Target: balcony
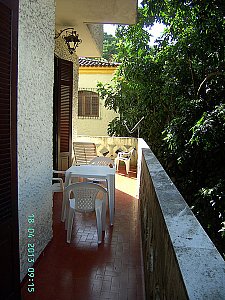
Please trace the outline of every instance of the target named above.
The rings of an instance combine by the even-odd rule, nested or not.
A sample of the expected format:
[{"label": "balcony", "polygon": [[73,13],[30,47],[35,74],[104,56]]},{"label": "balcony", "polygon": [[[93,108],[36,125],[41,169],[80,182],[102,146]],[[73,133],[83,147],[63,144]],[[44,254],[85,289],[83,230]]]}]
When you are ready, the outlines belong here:
[{"label": "balcony", "polygon": [[54,197],[53,218],[53,239],[42,254],[37,263],[35,269],[35,291],[32,295],[27,292],[27,285],[29,281],[24,283],[22,290],[23,300],[30,299],[48,300],[55,299],[59,300],[76,299],[144,299],[144,282],[141,247],[139,205],[136,195],[136,168],[132,168],[129,176],[125,174],[125,167],[122,165],[116,175],[116,197],[115,222],[113,227],[109,226],[109,217],[107,214],[107,225],[105,236],[104,243],[98,246],[97,241],[97,235],[94,214],[90,213],[85,215],[76,213],[73,231],[72,241],[70,245],[66,243],[66,232],[64,228],[64,224],[60,220],[62,195],[56,193]]},{"label": "balcony", "polygon": [[[137,175],[136,179],[136,169],[132,168],[132,172],[125,176],[125,166],[121,166],[119,171],[116,175],[116,196],[115,223],[113,227],[107,226],[104,243],[98,247],[94,216],[76,216],[76,222],[74,226],[72,243],[68,245],[65,241],[65,234],[64,225],[60,221],[61,196],[54,197],[54,212],[53,239],[39,259],[35,268],[35,292],[32,296],[27,293],[27,283],[25,281],[22,289],[23,299],[75,299],[156,299],[225,299],[225,263],[215,247],[156,158],[142,138],[138,140]],[[108,138],[109,149],[115,149],[122,140]],[[105,151],[107,138],[103,138],[98,147],[99,151]],[[124,139],[123,143],[128,148],[133,145],[134,140]],[[135,197],[139,191],[139,200]]]}]

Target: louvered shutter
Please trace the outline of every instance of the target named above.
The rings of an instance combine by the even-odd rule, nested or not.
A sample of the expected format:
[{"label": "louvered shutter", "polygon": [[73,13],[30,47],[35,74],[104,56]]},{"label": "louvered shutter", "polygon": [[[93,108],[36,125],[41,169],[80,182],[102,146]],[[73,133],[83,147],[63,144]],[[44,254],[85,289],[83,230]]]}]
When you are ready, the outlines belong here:
[{"label": "louvered shutter", "polygon": [[85,97],[85,113],[84,115],[88,117],[89,116],[91,116],[91,94],[90,92],[86,92]]},{"label": "louvered shutter", "polygon": [[79,91],[78,94],[78,116],[83,116],[82,107],[83,109],[83,103],[82,105],[83,99],[83,91]]},{"label": "louvered shutter", "polygon": [[93,93],[92,96],[92,115],[96,117],[99,117],[99,98],[97,93]]},{"label": "louvered shutter", "polygon": [[84,90],[78,92],[78,116],[89,117],[99,117],[99,97],[98,93],[86,90]]},{"label": "louvered shutter", "polygon": [[18,218],[17,175],[16,136],[17,88],[17,39],[18,17],[18,1],[6,0],[0,0],[0,279],[0,299],[20,299],[19,261],[18,230]]},{"label": "louvered shutter", "polygon": [[72,62],[56,58],[57,62],[57,69],[54,71],[58,74],[55,78],[55,87],[57,91],[55,94],[57,105],[57,112],[55,109],[55,113],[57,113],[57,140],[58,165],[58,169],[64,170],[68,168],[71,164],[72,130],[72,102],[73,80],[73,64]]}]

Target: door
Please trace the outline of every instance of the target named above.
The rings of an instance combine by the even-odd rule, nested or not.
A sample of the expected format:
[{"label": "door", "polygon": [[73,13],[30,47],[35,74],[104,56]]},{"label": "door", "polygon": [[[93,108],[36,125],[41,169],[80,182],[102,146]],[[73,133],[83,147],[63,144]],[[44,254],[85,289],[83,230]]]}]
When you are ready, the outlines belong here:
[{"label": "door", "polygon": [[17,179],[17,122],[17,44],[18,16],[18,0],[0,0],[0,279],[0,299],[8,300],[13,299],[20,300],[19,256],[18,210]]},{"label": "door", "polygon": [[72,148],[72,106],[73,84],[73,63],[70,61],[68,61],[55,57],[55,67],[54,90],[53,120],[53,160],[53,168],[59,170],[65,170],[69,168],[71,164]]}]

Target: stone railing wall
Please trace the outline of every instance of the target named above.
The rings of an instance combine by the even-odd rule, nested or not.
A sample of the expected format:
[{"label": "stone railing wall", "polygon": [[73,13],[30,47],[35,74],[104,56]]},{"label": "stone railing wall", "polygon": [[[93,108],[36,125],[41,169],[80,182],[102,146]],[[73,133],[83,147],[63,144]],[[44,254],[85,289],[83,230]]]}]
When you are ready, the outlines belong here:
[{"label": "stone railing wall", "polygon": [[139,197],[141,210],[143,257],[145,272],[145,277],[146,299],[175,299],[212,300],[225,299],[225,262],[195,217],[185,201],[152,152],[143,140],[139,139],[139,151],[142,155],[141,165],[138,165],[138,175],[140,183]]},{"label": "stone railing wall", "polygon": [[[105,152],[109,151],[109,152],[106,156],[114,159],[117,155],[115,151],[119,149],[123,151],[130,151],[134,146],[137,150],[138,146],[137,138],[127,137],[111,137],[105,136],[107,137],[101,136],[97,137],[87,136],[77,136],[75,140],[72,141],[77,142],[91,142],[96,144],[97,151],[97,155],[102,156]],[[137,163],[137,152],[136,150],[134,154],[131,158],[131,165],[136,165]]]}]

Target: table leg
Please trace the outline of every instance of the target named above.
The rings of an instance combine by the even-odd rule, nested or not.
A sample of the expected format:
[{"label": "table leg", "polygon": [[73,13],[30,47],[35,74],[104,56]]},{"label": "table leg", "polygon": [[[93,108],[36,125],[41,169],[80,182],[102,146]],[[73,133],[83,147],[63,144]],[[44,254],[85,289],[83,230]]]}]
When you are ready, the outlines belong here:
[{"label": "table leg", "polygon": [[63,186],[67,187],[70,183],[71,179],[71,174],[67,172],[65,174],[65,185]]},{"label": "table leg", "polygon": [[[61,216],[61,221],[64,222],[66,221],[67,217],[67,203],[68,199],[66,199],[66,194],[64,190],[63,197],[62,207]],[[71,176],[72,177],[71,173],[67,172],[65,174],[65,181],[64,188],[65,188],[69,185],[71,184],[71,178],[72,180]]]},{"label": "table leg", "polygon": [[111,175],[107,175],[108,190],[109,204],[110,221],[110,223],[112,226],[114,222],[114,218],[115,202],[115,175],[109,174]]}]

